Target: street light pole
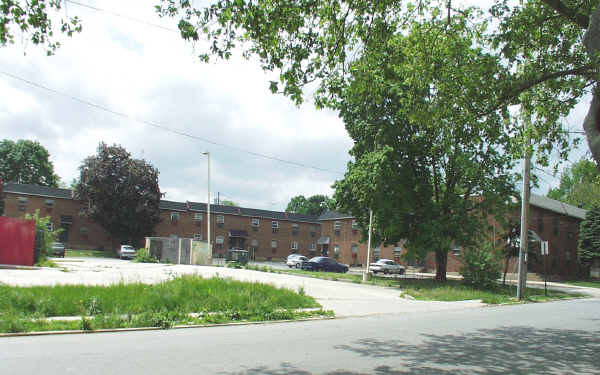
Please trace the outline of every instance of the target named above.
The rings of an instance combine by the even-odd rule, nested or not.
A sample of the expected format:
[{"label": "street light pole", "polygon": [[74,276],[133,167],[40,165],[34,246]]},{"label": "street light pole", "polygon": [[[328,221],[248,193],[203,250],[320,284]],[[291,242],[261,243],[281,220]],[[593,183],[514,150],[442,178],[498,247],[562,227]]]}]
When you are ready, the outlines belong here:
[{"label": "street light pole", "polygon": [[371,277],[370,270],[371,248],[372,227],[373,215],[372,209],[370,209],[369,212],[369,221],[368,236],[367,253],[366,270],[364,274],[363,275],[363,281],[367,281],[370,280],[370,275]]},{"label": "street light pole", "polygon": [[209,246],[209,248],[212,252],[211,242],[211,238],[210,223],[211,225],[210,216],[210,163],[210,153],[207,151],[202,154],[207,156],[207,184],[208,188],[207,205],[207,242]]}]

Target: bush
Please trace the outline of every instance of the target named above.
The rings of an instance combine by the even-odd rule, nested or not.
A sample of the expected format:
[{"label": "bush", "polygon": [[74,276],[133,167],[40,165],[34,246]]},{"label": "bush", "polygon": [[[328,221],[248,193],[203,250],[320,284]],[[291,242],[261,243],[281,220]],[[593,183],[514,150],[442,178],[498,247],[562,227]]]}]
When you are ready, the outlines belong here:
[{"label": "bush", "polygon": [[144,248],[142,248],[137,250],[136,255],[133,259],[134,262],[145,263],[157,263],[159,262],[157,258],[151,255],[150,254],[148,250]]},{"label": "bush", "polygon": [[481,289],[494,289],[497,285],[496,281],[501,277],[501,263],[497,252],[491,244],[487,244],[480,248],[464,249],[461,259],[462,265],[459,272],[463,277],[463,282],[467,285]]}]

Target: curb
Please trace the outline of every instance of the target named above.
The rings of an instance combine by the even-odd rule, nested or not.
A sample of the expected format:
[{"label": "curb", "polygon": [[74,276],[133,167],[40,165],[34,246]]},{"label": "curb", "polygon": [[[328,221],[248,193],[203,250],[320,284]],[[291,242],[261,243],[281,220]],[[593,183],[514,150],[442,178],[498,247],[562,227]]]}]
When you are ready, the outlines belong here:
[{"label": "curb", "polygon": [[0,338],[7,337],[17,337],[40,336],[60,335],[79,334],[109,333],[130,332],[145,331],[168,330],[192,328],[207,328],[233,326],[259,325],[301,322],[337,319],[334,317],[318,317],[314,318],[306,318],[294,320],[259,321],[253,322],[237,322],[213,324],[193,325],[184,325],[174,326],[167,329],[159,327],[145,327],[129,328],[101,329],[88,331],[84,330],[54,331],[23,332],[11,333],[0,333]]}]

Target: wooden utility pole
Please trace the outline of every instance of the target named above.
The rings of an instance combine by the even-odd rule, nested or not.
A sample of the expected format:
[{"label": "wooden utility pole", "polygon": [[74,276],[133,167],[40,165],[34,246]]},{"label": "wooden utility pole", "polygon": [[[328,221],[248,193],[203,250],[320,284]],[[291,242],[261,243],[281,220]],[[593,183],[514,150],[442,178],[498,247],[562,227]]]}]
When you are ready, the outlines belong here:
[{"label": "wooden utility pole", "polygon": [[526,117],[525,120],[525,132],[526,141],[524,147],[523,181],[523,185],[521,201],[522,201],[521,214],[520,244],[518,270],[517,298],[519,301],[523,298],[526,289],[527,273],[527,259],[528,245],[529,223],[530,179],[530,140],[528,131],[530,119]]}]

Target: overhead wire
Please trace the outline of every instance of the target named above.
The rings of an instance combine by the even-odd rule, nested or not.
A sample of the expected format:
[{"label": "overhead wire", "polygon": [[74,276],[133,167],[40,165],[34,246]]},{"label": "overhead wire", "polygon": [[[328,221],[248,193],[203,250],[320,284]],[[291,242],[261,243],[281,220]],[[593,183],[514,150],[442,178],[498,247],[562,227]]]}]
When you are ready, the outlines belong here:
[{"label": "overhead wire", "polygon": [[46,86],[18,76],[0,69],[1,74],[29,85],[67,98],[71,100],[117,116],[121,117],[168,132],[202,142],[258,157],[302,168],[311,169],[334,174],[344,175],[344,172],[332,170],[325,168],[310,165],[295,161],[285,159],[249,150],[223,143],[214,141],[210,139],[198,136],[179,130],[168,127],[155,122],[137,118],[126,113],[114,110],[109,108],[55,89]]}]

